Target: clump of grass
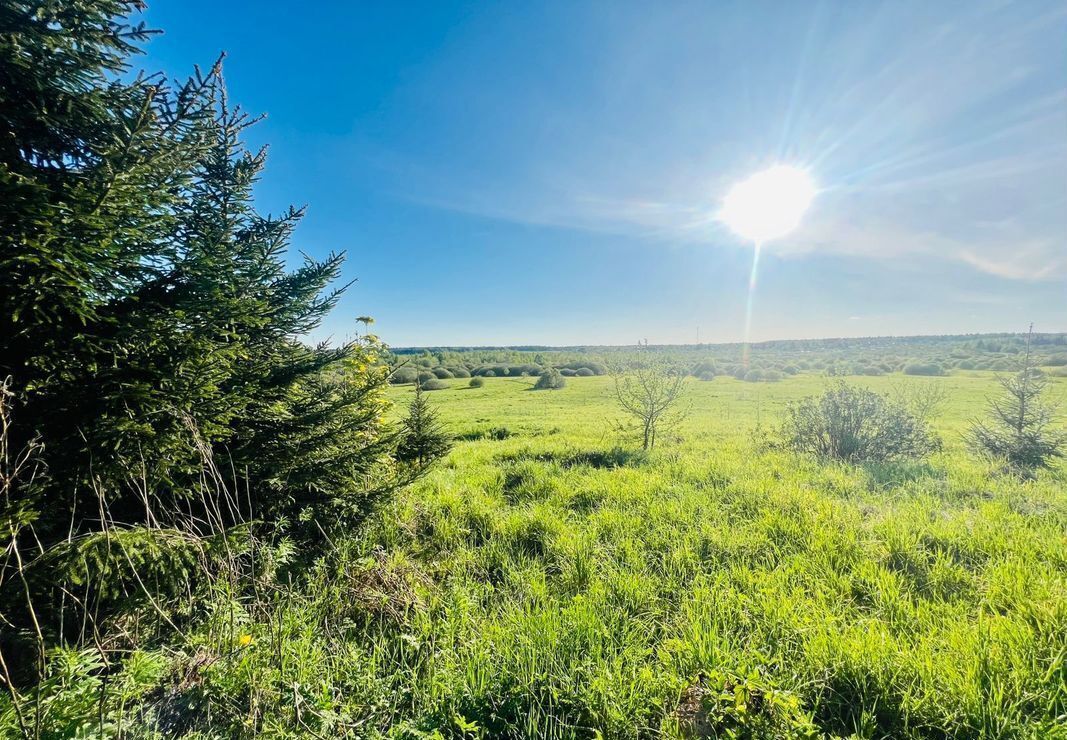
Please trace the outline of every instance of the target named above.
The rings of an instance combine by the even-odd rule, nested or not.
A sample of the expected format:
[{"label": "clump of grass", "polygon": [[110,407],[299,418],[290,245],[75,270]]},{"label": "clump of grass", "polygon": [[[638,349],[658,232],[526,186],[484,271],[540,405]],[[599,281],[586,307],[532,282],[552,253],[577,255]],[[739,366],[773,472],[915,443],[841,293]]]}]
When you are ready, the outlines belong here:
[{"label": "clump of grass", "polygon": [[489,428],[470,431],[456,436],[456,440],[465,441],[489,440],[500,441],[516,436],[516,433],[507,427],[501,426],[495,426]]}]

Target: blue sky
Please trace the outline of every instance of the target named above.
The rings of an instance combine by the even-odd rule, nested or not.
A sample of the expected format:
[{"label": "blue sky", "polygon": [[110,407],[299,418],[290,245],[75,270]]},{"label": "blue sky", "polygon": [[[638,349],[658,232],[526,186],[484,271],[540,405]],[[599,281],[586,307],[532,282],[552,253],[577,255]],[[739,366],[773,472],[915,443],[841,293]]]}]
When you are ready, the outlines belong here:
[{"label": "blue sky", "polygon": [[1031,320],[1039,331],[1067,331],[1067,6],[1062,2],[892,1],[419,3],[153,0],[145,20],[166,32],[149,43],[144,67],[180,77],[227,51],[226,75],[233,100],[268,117],[254,131],[252,144],[270,144],[270,160],[256,196],[261,210],[278,212],[290,203],[310,206],[292,247],[314,255],[347,249],[346,278],[358,280],[317,335],[341,340],[355,331],[354,316],[372,314],[379,336],[392,345],[677,343],[742,339],[752,249],[715,220],[729,185],[777,161],[808,168],[821,190],[800,228],[763,250],[751,329],[754,339],[1025,330]]}]

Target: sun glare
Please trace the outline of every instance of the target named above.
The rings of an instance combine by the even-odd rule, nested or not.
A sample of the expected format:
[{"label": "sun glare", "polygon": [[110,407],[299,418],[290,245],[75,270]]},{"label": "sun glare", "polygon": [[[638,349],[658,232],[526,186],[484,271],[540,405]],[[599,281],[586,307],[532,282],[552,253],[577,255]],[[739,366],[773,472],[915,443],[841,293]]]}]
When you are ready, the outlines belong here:
[{"label": "sun glare", "polygon": [[814,182],[805,171],[786,165],[777,165],[753,175],[733,187],[724,200],[719,219],[738,235],[759,244],[782,237],[796,228],[816,193]]}]

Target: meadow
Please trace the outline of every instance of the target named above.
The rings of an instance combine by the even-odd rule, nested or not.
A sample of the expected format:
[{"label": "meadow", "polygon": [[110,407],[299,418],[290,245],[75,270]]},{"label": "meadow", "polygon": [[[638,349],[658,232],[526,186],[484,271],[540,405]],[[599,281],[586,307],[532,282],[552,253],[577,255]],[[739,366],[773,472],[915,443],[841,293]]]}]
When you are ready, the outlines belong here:
[{"label": "meadow", "polygon": [[[945,378],[878,377],[862,381],[887,392],[903,383],[944,383],[951,395],[935,422],[946,449],[924,463],[874,467],[826,464],[778,450],[772,433],[786,402],[818,392],[832,380],[802,375],[777,384],[749,384],[726,378],[688,384],[690,414],[673,438],[646,456],[612,431],[609,421],[617,415],[610,377],[573,378],[561,391],[532,391],[533,378],[488,378],[483,388],[454,387],[431,394],[435,406],[461,441],[443,464],[381,513],[366,535],[363,572],[351,576],[381,597],[364,606],[372,615],[343,649],[361,656],[329,681],[354,670],[380,698],[378,707],[349,696],[343,703],[352,718],[397,735],[568,737],[1066,737],[1067,700],[1067,491],[1062,470],[1025,484],[999,475],[964,451],[959,434],[996,387],[989,373]],[[391,391],[399,409],[413,392],[402,386]],[[1061,379],[1052,391],[1062,397],[1067,385]]]},{"label": "meadow", "polygon": [[[562,336],[601,331],[657,302],[609,281],[603,255],[585,262],[554,225],[533,243],[540,220],[521,223],[524,249],[501,249],[508,235],[465,214],[418,197],[420,176],[395,189],[373,172],[350,178],[347,169],[408,161],[403,148],[363,149],[398,120],[492,145],[500,126],[439,126],[430,104],[398,119],[367,98],[373,134],[338,107],[355,149],[333,134],[301,139],[291,121],[249,147],[249,128],[262,119],[237,101],[287,101],[306,87],[332,106],[357,91],[335,71],[418,90],[416,54],[393,73],[381,66],[410,24],[328,20],[310,34],[314,74],[275,75],[253,58],[241,64],[277,89],[229,93],[220,56],[178,78],[142,56],[158,32],[145,23],[141,0],[98,2],[5,2],[0,11],[0,616],[0,738],[619,738],[1067,738],[1067,428],[1041,397],[1067,397],[1067,333],[968,334],[654,346],[394,347],[373,332],[374,317],[326,320],[358,275],[373,275],[398,336]],[[905,330],[1004,323],[1033,310],[1039,325],[1062,319],[1054,239],[1004,232],[983,208],[981,226],[1035,249],[985,260],[974,223],[959,221],[949,249],[907,251],[909,270],[897,273],[872,260],[868,279],[925,277],[930,284],[869,291],[852,271],[817,281],[835,296],[809,316],[842,317],[846,301]],[[803,169],[780,162],[737,183],[706,216],[750,242],[787,237],[819,190]],[[341,221],[316,223],[306,254],[291,240],[305,209],[259,210],[255,197],[270,139],[280,135],[297,162],[347,165],[341,189],[327,167],[313,173]],[[666,261],[647,277],[678,304],[646,322],[654,327],[703,295],[735,284],[710,263],[715,280],[664,281]],[[485,66],[501,74],[471,76],[479,95],[432,96],[476,103],[490,77],[540,99],[542,88],[493,54]],[[794,260],[796,294],[759,287],[762,317],[773,294],[788,309],[814,296],[803,259]],[[531,27],[514,26],[553,58],[536,73],[578,69]],[[992,267],[998,283],[942,275],[942,252],[957,254],[959,270]],[[342,29],[345,64],[324,64],[322,29]],[[420,143],[426,149],[476,175],[487,159]],[[193,27],[237,41],[251,35],[189,15]],[[1012,394],[989,424],[972,426],[1000,392]],[[283,7],[286,43],[300,40],[298,17]],[[599,127],[552,126],[586,133],[581,148],[594,150]],[[420,9],[415,35],[446,27]],[[357,26],[389,44],[351,43]],[[738,163],[721,161],[707,174],[726,179]],[[625,408],[642,422],[640,437],[622,423]],[[615,275],[645,278],[643,269],[618,263]],[[375,58],[370,68],[347,59],[362,49]],[[302,122],[328,120],[298,103]],[[689,413],[671,426],[669,401]],[[801,333],[801,310],[781,335]],[[414,160],[396,172],[433,172]],[[526,120],[521,107],[494,106]],[[440,45],[461,48],[449,30]]]},{"label": "meadow", "polygon": [[[570,377],[562,390],[533,390],[536,377],[484,377],[480,388],[461,378],[427,395],[456,444],[428,474],[387,501],[357,531],[335,536],[326,555],[308,559],[288,537],[255,543],[251,581],[214,576],[193,600],[178,598],[165,613],[142,609],[107,648],[56,648],[36,701],[50,736],[192,737],[444,737],[1067,738],[1067,476],[1061,465],[1028,481],[1005,475],[967,450],[961,435],[999,387],[992,372],[958,372],[945,378],[890,375],[847,380],[892,395],[936,384],[948,392],[933,421],[944,449],[923,461],[857,466],[818,460],[784,450],[778,429],[787,405],[842,381],[803,373],[775,383],[687,379],[687,418],[648,453],[615,423],[620,418],[611,376]],[[390,386],[391,416],[401,419],[415,386]],[[13,707],[0,699],[0,723],[14,730]],[[1067,380],[1052,378],[1050,396],[1063,399]]]}]

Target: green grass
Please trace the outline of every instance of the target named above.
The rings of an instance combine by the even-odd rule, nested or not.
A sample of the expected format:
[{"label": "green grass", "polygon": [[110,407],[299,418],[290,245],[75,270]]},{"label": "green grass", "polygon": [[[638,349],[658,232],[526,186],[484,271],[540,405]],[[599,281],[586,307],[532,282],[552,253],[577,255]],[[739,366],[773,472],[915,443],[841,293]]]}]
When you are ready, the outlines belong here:
[{"label": "green grass", "polygon": [[[882,391],[897,383],[946,383],[952,394],[935,421],[946,449],[926,462],[871,468],[824,464],[778,450],[769,440],[786,402],[819,392],[829,380],[801,375],[769,385],[723,379],[689,383],[690,416],[673,437],[646,456],[611,431],[615,412],[610,378],[569,378],[563,390],[533,392],[533,378],[489,378],[481,389],[457,380],[429,397],[453,431],[465,438],[438,468],[379,512],[366,531],[338,543],[338,553],[316,565],[305,588],[286,590],[269,610],[240,612],[241,599],[219,600],[239,613],[218,614],[177,653],[166,651],[167,670],[139,656],[148,689],[128,700],[133,726],[216,735],[454,737],[674,737],[689,732],[708,737],[1067,738],[1067,479],[1062,468],[1026,483],[1003,477],[965,452],[959,434],[996,387],[988,373],[944,378],[871,377],[854,381]],[[390,389],[399,415],[412,392],[409,386]],[[1067,381],[1057,380],[1052,390],[1062,398]]]}]

